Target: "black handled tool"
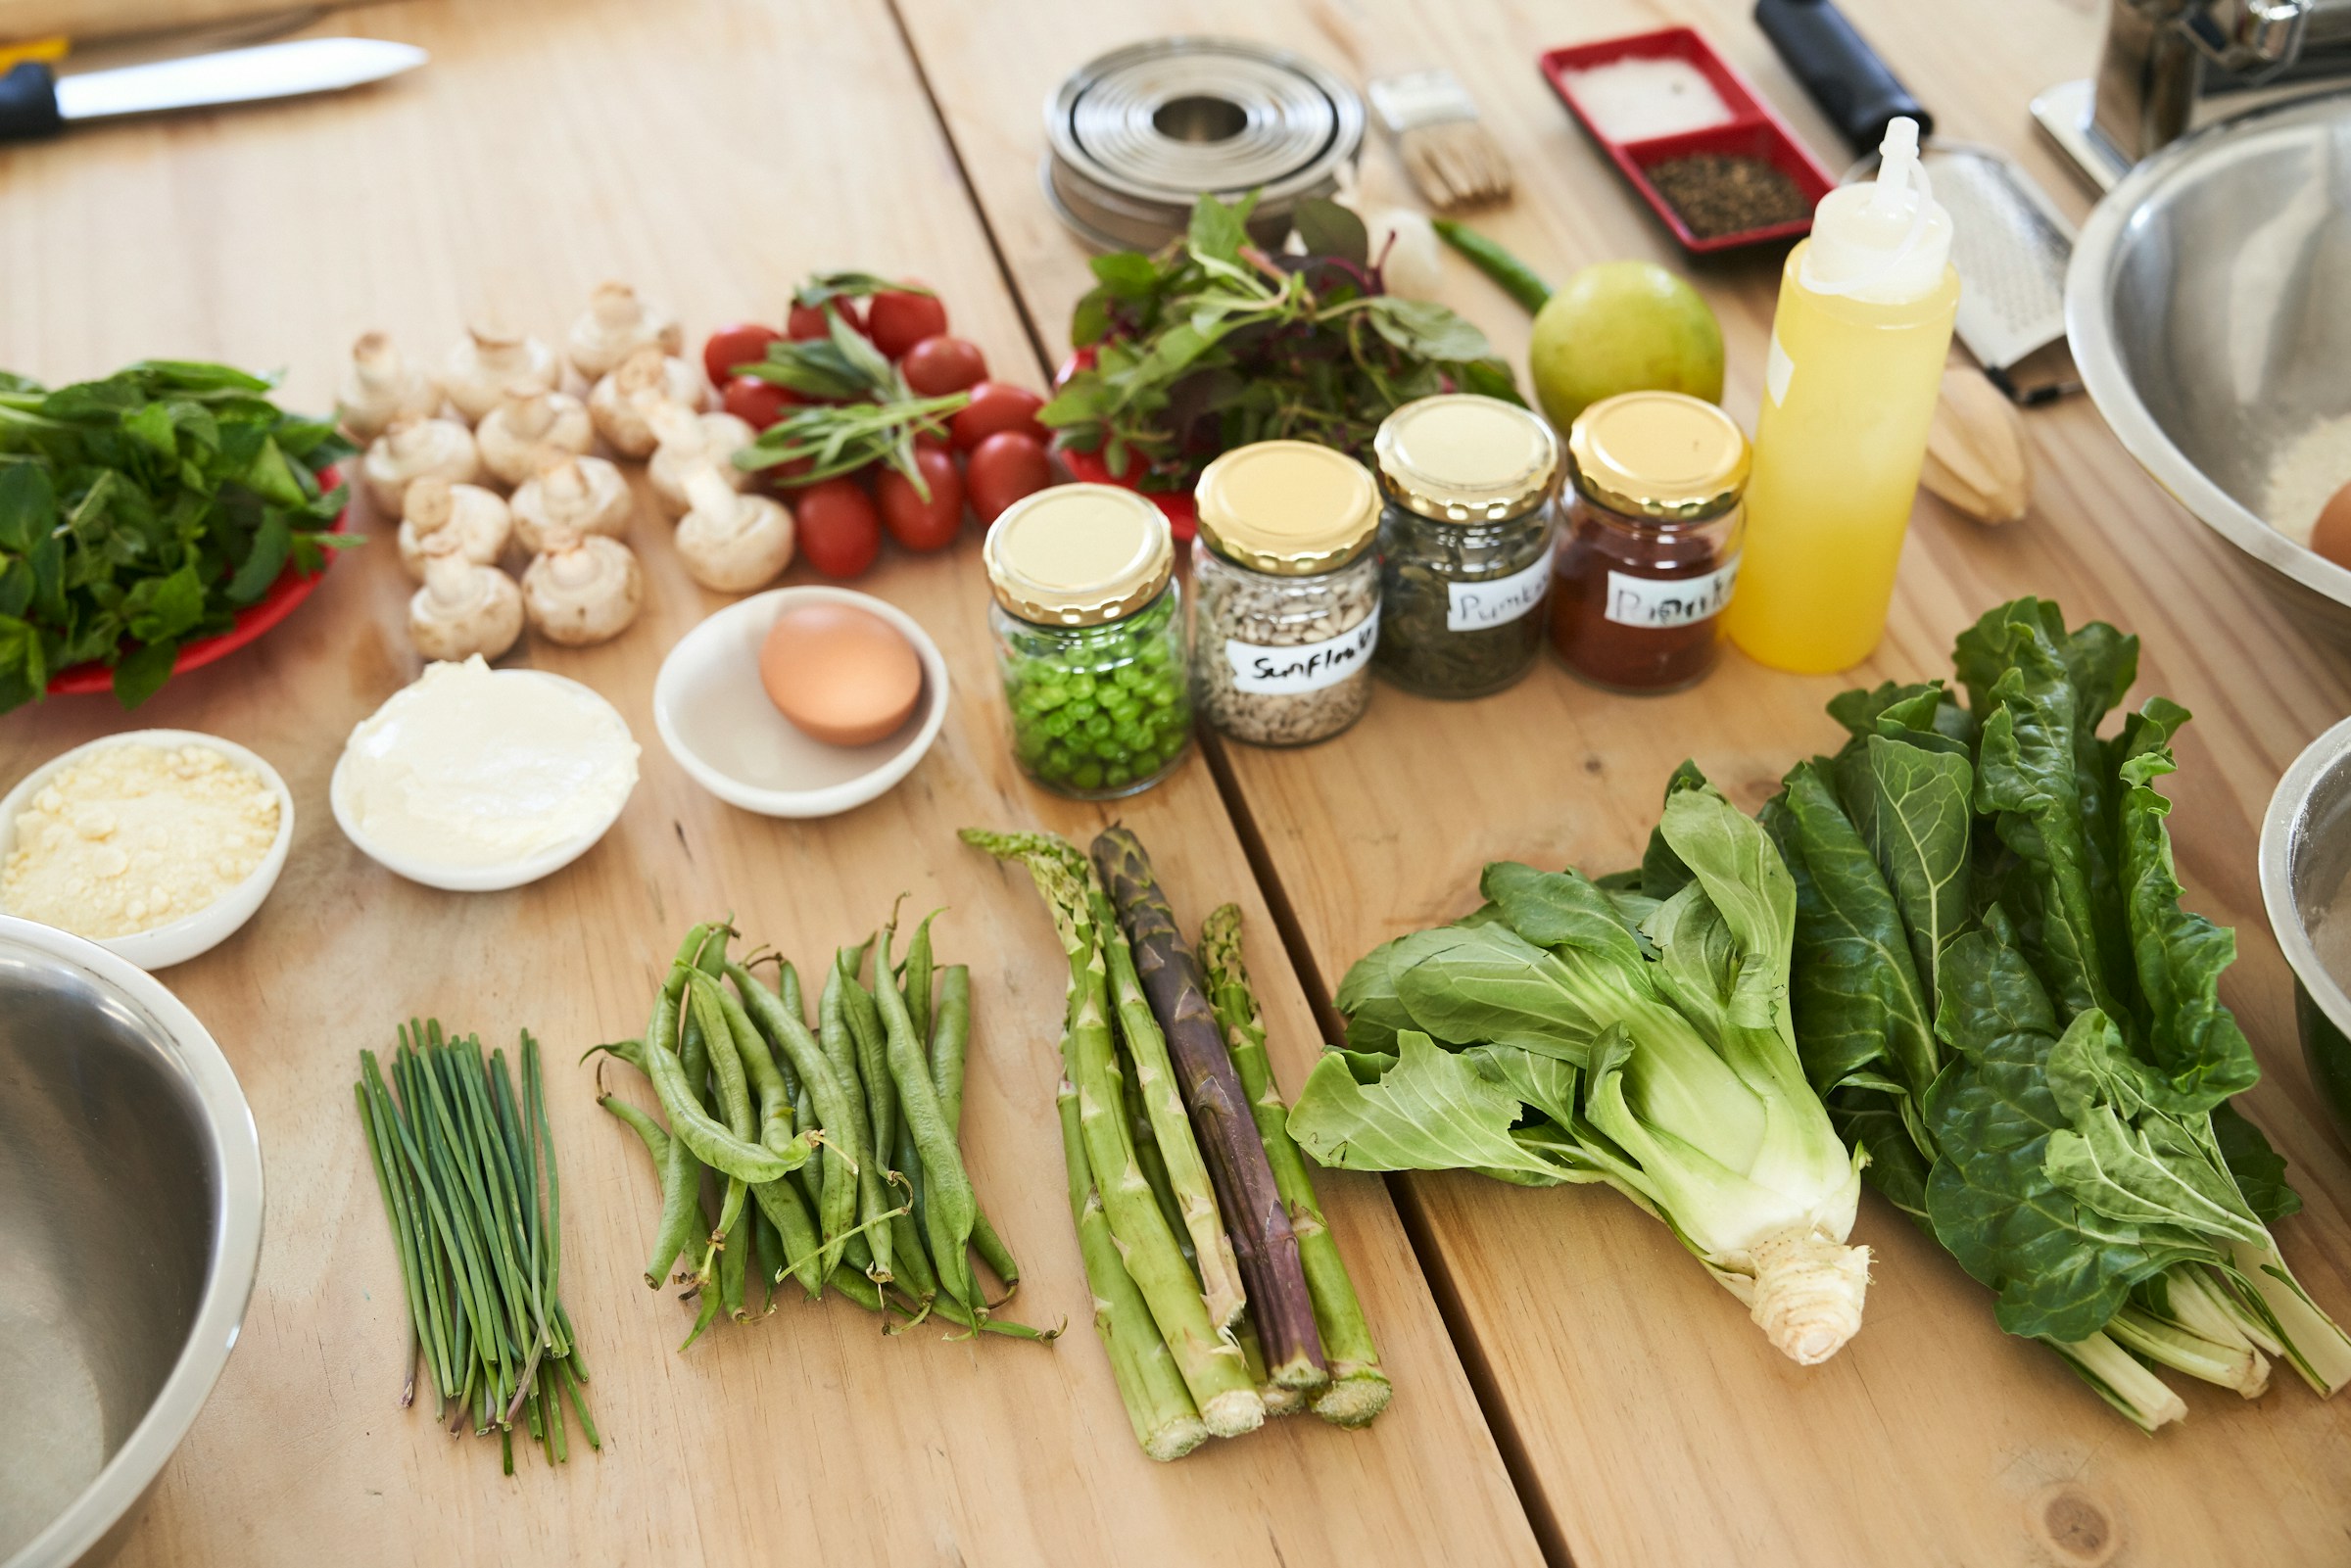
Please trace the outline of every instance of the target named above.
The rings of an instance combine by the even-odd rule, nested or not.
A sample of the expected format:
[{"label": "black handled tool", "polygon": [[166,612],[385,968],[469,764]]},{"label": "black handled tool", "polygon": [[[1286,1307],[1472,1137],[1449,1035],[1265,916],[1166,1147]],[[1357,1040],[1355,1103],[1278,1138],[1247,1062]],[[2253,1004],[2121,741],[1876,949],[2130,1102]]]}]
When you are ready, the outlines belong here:
[{"label": "black handled tool", "polygon": [[375,39],[340,37],[289,41],[59,77],[41,61],[24,61],[0,75],[0,143],[53,136],[72,122],[339,90],[406,71],[425,62],[425,52],[409,45]]},{"label": "black handled tool", "polygon": [[1806,92],[1858,153],[1875,152],[1891,119],[1905,116],[1917,121],[1922,137],[1933,129],[1932,117],[1888,68],[1830,0],[1755,0],[1754,21]]}]

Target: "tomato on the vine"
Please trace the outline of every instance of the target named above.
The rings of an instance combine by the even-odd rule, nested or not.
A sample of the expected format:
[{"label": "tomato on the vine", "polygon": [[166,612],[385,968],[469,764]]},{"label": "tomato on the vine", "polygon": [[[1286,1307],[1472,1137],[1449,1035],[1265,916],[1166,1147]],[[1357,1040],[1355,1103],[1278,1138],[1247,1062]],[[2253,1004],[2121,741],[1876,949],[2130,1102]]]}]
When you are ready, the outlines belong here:
[{"label": "tomato on the vine", "polygon": [[871,567],[881,550],[882,526],[873,501],[852,478],[839,477],[800,489],[790,501],[794,515],[797,546],[801,555],[822,574],[838,579],[855,578]]},{"label": "tomato on the vine", "polygon": [[1034,392],[1006,384],[983,381],[970,388],[971,403],[952,416],[949,423],[953,444],[961,451],[972,451],[988,436],[1004,431],[1017,431],[1032,437],[1041,446],[1050,436],[1035,416],[1045,401]]},{"label": "tomato on the vine", "polygon": [[987,367],[981,350],[969,341],[939,333],[917,342],[900,360],[900,368],[910,390],[924,397],[936,397],[965,390],[984,381]]},{"label": "tomato on the vine", "polygon": [[1051,465],[1043,443],[1026,432],[1006,429],[984,437],[971,452],[967,467],[967,483],[973,508],[983,524],[990,524],[1014,503],[1051,483]]},{"label": "tomato on the vine", "polygon": [[886,529],[902,547],[918,551],[937,550],[951,546],[960,532],[965,499],[965,483],[950,452],[919,445],[915,450],[915,461],[931,492],[929,500],[923,499],[910,480],[893,468],[883,467],[876,481],[876,493]]},{"label": "tomato on the vine", "polygon": [[739,366],[765,361],[768,345],[785,337],[771,327],[753,323],[739,323],[721,328],[709,337],[703,351],[703,364],[711,385],[724,387],[735,377]]},{"label": "tomato on the vine", "polygon": [[726,381],[722,401],[725,411],[744,420],[755,430],[765,430],[781,418],[786,408],[806,402],[797,392],[754,376],[741,375]]},{"label": "tomato on the vine", "polygon": [[870,297],[867,315],[868,333],[878,350],[894,361],[924,340],[944,333],[948,321],[945,308],[936,295],[906,291],[883,291]]},{"label": "tomato on the vine", "polygon": [[[826,316],[826,306],[806,306],[795,303],[791,307],[784,335],[796,342],[830,337],[830,328]],[[837,296],[826,302],[852,329],[862,333],[866,331],[865,321],[854,297]]]}]

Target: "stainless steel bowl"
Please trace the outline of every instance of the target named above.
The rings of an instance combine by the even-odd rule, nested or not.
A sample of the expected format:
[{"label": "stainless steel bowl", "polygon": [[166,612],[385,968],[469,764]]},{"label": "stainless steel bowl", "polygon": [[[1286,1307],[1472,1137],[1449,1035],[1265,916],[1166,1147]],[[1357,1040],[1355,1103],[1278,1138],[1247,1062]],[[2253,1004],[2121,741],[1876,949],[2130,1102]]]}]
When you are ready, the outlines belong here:
[{"label": "stainless steel bowl", "polygon": [[262,1160],[251,1112],[227,1062],[204,1027],[158,980],[89,941],[22,920],[0,916],[0,1566],[25,1568],[94,1562],[111,1553],[216,1382],[235,1342],[257,1270],[263,1215]]},{"label": "stainless steel bowl", "polygon": [[2351,1133],[2351,1000],[2337,976],[2351,970],[2351,719],[2322,734],[2285,772],[2266,812],[2259,851],[2259,873],[2265,905],[2275,935],[2297,981],[2296,1018],[2303,1050],[2314,1079],[2343,1129]]},{"label": "stainless steel bowl", "polygon": [[2089,394],[2127,450],[2193,514],[2264,565],[2286,598],[2336,626],[2351,627],[2351,573],[2282,535],[2263,519],[2271,480],[2289,449],[2324,423],[2351,415],[2351,91],[2339,91],[2250,113],[2185,138],[2140,164],[2096,207],[2076,247],[2067,279],[2066,317],[2071,350]]}]

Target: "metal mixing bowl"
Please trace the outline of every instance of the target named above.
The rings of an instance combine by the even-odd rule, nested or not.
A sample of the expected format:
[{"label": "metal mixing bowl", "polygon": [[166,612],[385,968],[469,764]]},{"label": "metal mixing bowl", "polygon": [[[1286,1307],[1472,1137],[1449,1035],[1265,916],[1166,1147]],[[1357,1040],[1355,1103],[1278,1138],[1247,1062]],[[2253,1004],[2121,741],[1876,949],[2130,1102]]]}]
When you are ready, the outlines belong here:
[{"label": "metal mixing bowl", "polygon": [[2288,600],[2351,628],[2351,572],[2286,538],[2262,519],[2271,481],[2284,452],[2323,423],[2351,414],[2351,91],[2339,91],[2243,115],[2183,139],[2136,166],[2101,202],[2079,237],[2068,275],[2066,312],[2069,343],[2087,391],[2127,450],[2192,513],[2262,564]]},{"label": "metal mixing bowl", "polygon": [[2345,1131],[2351,1131],[2351,999],[2321,954],[2332,957],[2341,973],[2351,974],[2351,720],[2344,720],[2318,737],[2285,772],[2266,812],[2259,850],[2259,879],[2272,928],[2296,978],[2296,1018],[2304,1054],[2314,1079]]},{"label": "metal mixing bowl", "polygon": [[258,1267],[263,1209],[261,1154],[250,1109],[226,1061],[205,1028],[159,981],[93,943],[23,920],[0,916],[0,1564],[7,1568],[60,1568],[108,1556],[197,1414],[234,1345]]}]

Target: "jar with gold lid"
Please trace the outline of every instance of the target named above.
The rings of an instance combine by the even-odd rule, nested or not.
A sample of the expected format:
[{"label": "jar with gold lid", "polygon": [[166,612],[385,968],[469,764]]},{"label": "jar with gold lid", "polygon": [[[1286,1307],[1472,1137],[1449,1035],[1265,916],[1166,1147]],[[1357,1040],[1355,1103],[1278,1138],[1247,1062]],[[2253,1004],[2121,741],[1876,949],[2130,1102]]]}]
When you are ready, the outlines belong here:
[{"label": "jar with gold lid", "polygon": [[1385,502],[1380,528],[1382,621],[1374,667],[1394,684],[1423,695],[1463,699],[1501,690],[1520,679],[1540,655],[1543,638],[1542,608],[1549,591],[1559,459],[1558,439],[1540,415],[1520,405],[1473,394],[1446,394],[1411,402],[1388,416],[1375,436],[1374,458]]},{"label": "jar with gold lid", "polygon": [[1379,636],[1379,566],[1372,548],[1380,512],[1377,488],[1365,465],[1345,453],[1311,442],[1278,440],[1239,447],[1213,460],[1196,485],[1199,526],[1193,548],[1194,628],[1191,683],[1196,709],[1205,721],[1235,739],[1267,745],[1303,745],[1338,734],[1359,719],[1369,701],[1371,654]]},{"label": "jar with gold lid", "polygon": [[1110,799],[1146,789],[1177,766],[1189,742],[1191,719],[1186,683],[1185,627],[1167,519],[1150,500],[1126,488],[1078,483],[1041,490],[1006,510],[989,529],[983,557],[995,601],[989,609],[999,670],[1010,712],[1014,757],[1026,774],[1043,787],[1078,798]]},{"label": "jar with gold lid", "polygon": [[1576,420],[1568,437],[1568,465],[1575,496],[1560,539],[1551,619],[1553,642],[1571,671],[1599,686],[1629,692],[1662,692],[1690,686],[1711,671],[1719,652],[1719,621],[1738,575],[1743,492],[1749,468],[1749,444],[1737,423],[1713,404],[1679,393],[1643,390],[1593,403]]}]

